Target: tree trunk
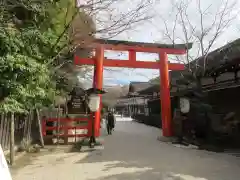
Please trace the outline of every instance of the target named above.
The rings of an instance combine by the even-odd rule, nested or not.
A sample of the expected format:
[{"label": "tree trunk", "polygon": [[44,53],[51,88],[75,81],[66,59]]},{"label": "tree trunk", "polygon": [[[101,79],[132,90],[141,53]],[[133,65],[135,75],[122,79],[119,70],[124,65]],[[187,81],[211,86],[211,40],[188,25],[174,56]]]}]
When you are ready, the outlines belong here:
[{"label": "tree trunk", "polygon": [[68,98],[66,98],[65,107],[65,115],[68,115]]},{"label": "tree trunk", "polygon": [[60,119],[60,105],[58,105],[57,114],[57,144],[59,144],[59,143],[60,137],[59,139],[60,132],[60,128],[61,124]]},{"label": "tree trunk", "polygon": [[41,119],[39,113],[39,111],[36,107],[36,111],[38,126],[39,127],[38,130],[39,128],[40,141],[42,148],[44,148],[44,141],[42,131],[42,126]]},{"label": "tree trunk", "polygon": [[31,144],[32,140],[31,132],[32,130],[32,125],[33,117],[33,113],[32,108],[29,112],[28,121],[28,123],[27,128],[28,126],[27,131],[27,145],[29,146]]},{"label": "tree trunk", "polygon": [[14,123],[14,113],[11,113],[11,118],[10,133],[10,164],[13,165],[14,163],[15,149],[14,151],[15,145],[14,132],[15,128]]}]

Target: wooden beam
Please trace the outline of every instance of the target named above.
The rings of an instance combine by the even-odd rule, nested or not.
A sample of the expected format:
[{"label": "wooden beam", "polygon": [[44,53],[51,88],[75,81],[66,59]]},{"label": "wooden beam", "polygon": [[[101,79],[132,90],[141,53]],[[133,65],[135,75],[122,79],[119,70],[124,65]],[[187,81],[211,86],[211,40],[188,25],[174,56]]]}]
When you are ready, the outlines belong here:
[{"label": "wooden beam", "polygon": [[[110,67],[118,67],[135,68],[152,69],[159,69],[160,65],[159,66],[159,62],[141,61],[137,61],[121,60],[109,59],[105,59],[103,62],[103,66]],[[90,58],[80,58],[76,56],[75,55],[74,61],[75,65],[93,65],[95,64],[94,59]],[[168,68],[169,66],[169,70],[184,70],[185,67],[184,64],[174,63],[169,63]]]}]

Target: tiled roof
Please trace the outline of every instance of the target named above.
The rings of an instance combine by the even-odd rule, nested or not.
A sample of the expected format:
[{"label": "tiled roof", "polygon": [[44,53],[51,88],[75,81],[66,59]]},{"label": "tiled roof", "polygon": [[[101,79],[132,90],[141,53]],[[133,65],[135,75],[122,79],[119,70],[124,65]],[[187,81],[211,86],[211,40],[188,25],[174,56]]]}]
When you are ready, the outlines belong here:
[{"label": "tiled roof", "polygon": [[190,63],[192,69],[193,68],[196,66],[196,62],[200,67],[203,67],[205,60],[206,66],[206,71],[211,71],[215,68],[219,66],[224,63],[228,62],[229,63],[236,60],[236,59],[240,59],[240,38],[233,41],[211,52],[207,56],[198,57],[200,58],[196,59]]},{"label": "tiled roof", "polygon": [[129,93],[136,93],[145,89],[149,88],[151,85],[149,82],[131,82],[129,86]]}]

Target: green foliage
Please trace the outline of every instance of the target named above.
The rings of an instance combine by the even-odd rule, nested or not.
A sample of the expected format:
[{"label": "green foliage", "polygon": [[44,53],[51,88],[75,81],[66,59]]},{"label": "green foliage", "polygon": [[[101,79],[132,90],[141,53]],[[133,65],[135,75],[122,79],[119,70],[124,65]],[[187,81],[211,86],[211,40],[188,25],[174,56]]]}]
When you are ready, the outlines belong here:
[{"label": "green foliage", "polygon": [[[53,77],[55,72],[52,64],[52,60],[67,43],[67,33],[60,34],[60,31],[64,32],[65,23],[60,30],[61,24],[54,15],[62,11],[62,6],[66,4],[59,4],[59,2],[54,2],[50,0],[35,1],[31,0],[16,0],[14,6],[7,1],[1,2],[0,17],[0,22],[2,26],[0,30],[0,89],[5,92],[0,93],[6,97],[1,97],[0,108],[0,112],[26,112],[30,109],[43,106],[47,106],[53,103],[55,97],[61,90],[57,88],[57,81]],[[52,25],[46,28],[46,22]]]},{"label": "green foliage", "polygon": [[[14,1],[3,0],[0,4],[0,26],[1,24],[0,34],[0,112],[27,112],[31,109],[52,105],[56,96],[63,94],[67,94],[69,90],[69,86],[68,79],[62,74],[58,73],[59,68],[67,61],[72,58],[69,50],[74,37],[68,32],[72,32],[68,29],[73,26],[72,22],[75,16],[87,18],[90,19],[86,15],[82,16],[78,9],[75,8],[75,0],[43,0],[39,1],[31,0],[12,0]],[[74,27],[79,29],[82,24]],[[76,77],[76,72],[72,74]]]},{"label": "green foliage", "polygon": [[71,24],[72,20],[76,15],[79,9],[75,8],[75,0],[59,0],[58,2],[48,7],[47,12],[48,12],[50,17],[49,21],[46,22],[48,26],[49,27],[57,33],[55,34],[60,34],[65,30],[66,26]]},{"label": "green foliage", "polygon": [[46,62],[44,51],[46,51],[42,47],[45,43],[44,39],[36,33],[33,38],[33,31],[28,29],[24,29],[20,31],[15,31],[13,32],[5,30],[7,31],[0,33],[1,44],[5,44],[4,48],[0,52],[1,55],[0,60],[0,71],[1,75],[0,82],[1,87],[5,87],[5,91],[7,91],[11,94],[0,104],[0,110],[6,112],[10,111],[13,112],[23,112],[31,108],[33,108],[37,101],[46,101],[50,99],[49,92],[45,89],[49,88],[51,89],[52,84],[50,76],[51,72]]}]

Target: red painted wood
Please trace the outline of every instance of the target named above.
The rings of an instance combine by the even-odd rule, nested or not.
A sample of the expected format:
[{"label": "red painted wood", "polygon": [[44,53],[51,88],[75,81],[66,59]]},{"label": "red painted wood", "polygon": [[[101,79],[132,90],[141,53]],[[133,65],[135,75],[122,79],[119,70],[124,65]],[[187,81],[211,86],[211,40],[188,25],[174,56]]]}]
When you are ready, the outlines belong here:
[{"label": "red painted wood", "polygon": [[[171,125],[171,107],[170,100],[169,77],[169,70],[184,70],[184,64],[173,63],[169,63],[168,60],[167,54],[173,54],[178,55],[186,53],[186,49],[176,49],[153,47],[144,47],[140,45],[142,44],[132,46],[128,45],[118,44],[109,44],[93,42],[89,47],[96,49],[96,58],[86,58],[74,57],[74,63],[77,65],[95,65],[96,67],[94,85],[97,89],[102,89],[103,77],[103,66],[112,67],[140,68],[149,69],[160,69],[161,89],[161,104],[162,112],[161,112],[163,127],[163,136],[172,136]],[[122,60],[104,59],[104,50],[125,51],[129,51],[129,60]],[[136,61],[136,52],[159,53],[160,57],[160,61],[158,62],[140,61]],[[100,117],[101,107],[95,114],[95,119],[94,123],[95,135],[96,137],[100,135]]]},{"label": "red painted wood", "polygon": [[91,138],[92,133],[92,129],[93,117],[94,114],[91,115],[91,120],[89,120],[88,125],[88,134],[87,132],[89,138],[90,136]]},{"label": "red painted wood", "polygon": [[[95,84],[96,88],[101,90],[103,86],[103,75],[104,57],[104,48],[102,47],[98,47],[100,48],[96,49],[96,65],[95,63],[96,69],[96,80]],[[94,133],[95,137],[99,137],[100,135],[100,128],[101,110],[101,106],[100,108],[95,112],[94,129]],[[101,105],[102,99],[101,95],[99,93],[100,99],[100,107]]]},{"label": "red painted wood", "polygon": [[136,52],[134,51],[129,51],[129,60],[126,60],[132,63],[136,63],[137,59],[136,58]]},{"label": "red painted wood", "polygon": [[59,129],[62,130],[67,129],[67,130],[71,129],[75,130],[73,129],[88,129],[88,125],[86,126],[63,126],[58,128],[57,126],[53,127],[46,127],[46,130],[55,130]]},{"label": "red painted wood", "polygon": [[169,78],[168,59],[168,58],[166,53],[162,53],[158,56],[160,56],[160,80],[161,85],[160,92],[161,110],[161,116],[162,124],[163,136],[168,137],[172,136],[172,132],[171,115],[171,101],[170,97]]},{"label": "red painted wood", "polygon": [[[88,137],[88,134],[75,134],[77,135],[73,134],[68,134],[67,137]],[[58,134],[60,135],[54,134],[56,135],[48,135],[45,137],[65,137],[65,134]]]},{"label": "red painted wood", "polygon": [[[46,134],[46,131],[49,130],[51,131],[61,129],[59,130],[64,130],[64,134],[58,136],[63,137],[66,137],[64,138],[71,137],[75,137],[75,135],[71,135],[67,134],[70,129],[74,130],[77,129],[87,129],[88,131],[87,135],[76,135],[76,137],[89,137],[90,132],[91,134],[90,128],[92,121],[92,116],[84,118],[60,118],[60,122],[64,124],[58,128],[57,126],[52,127],[46,126],[46,122],[48,121],[53,122],[58,121],[58,118],[53,118],[43,119],[42,124],[42,132],[44,137],[52,137],[50,136]],[[75,122],[73,121],[78,122],[87,122],[87,125],[82,125],[74,126],[68,125],[68,122]],[[54,137],[58,135],[52,135],[53,138]]]},{"label": "red painted wood", "polygon": [[[109,59],[105,59],[103,62],[103,66],[110,67],[119,67],[136,68],[153,69],[159,69],[159,62],[141,61],[120,60]],[[74,60],[75,65],[94,65],[95,63],[94,59],[88,58],[83,58],[75,57]],[[169,66],[169,70],[184,70],[185,67],[184,64],[174,63],[169,63],[168,68]]]},{"label": "red painted wood", "polygon": [[[70,119],[66,118],[60,118],[59,120],[61,121],[59,122],[72,121],[88,121],[91,119],[88,117],[84,118],[68,118]],[[58,118],[49,118],[47,119],[46,120],[46,121],[51,122],[58,121],[58,119]]]},{"label": "red painted wood", "polygon": [[42,119],[42,135],[45,136],[46,136],[46,119]]}]

